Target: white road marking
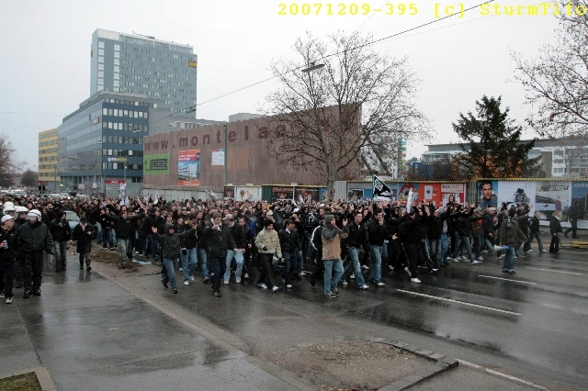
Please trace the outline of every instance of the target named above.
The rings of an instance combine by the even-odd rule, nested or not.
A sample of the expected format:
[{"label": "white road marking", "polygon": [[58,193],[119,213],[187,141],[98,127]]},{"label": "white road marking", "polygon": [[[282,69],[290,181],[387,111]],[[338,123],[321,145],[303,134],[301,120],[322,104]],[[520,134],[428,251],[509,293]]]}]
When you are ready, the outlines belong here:
[{"label": "white road marking", "polygon": [[544,269],[531,267],[527,267],[525,268],[536,270],[551,272],[565,274],[575,275],[580,276],[584,275],[583,273],[575,272],[558,271],[556,270]]},{"label": "white road marking", "polygon": [[466,366],[473,368],[477,370],[482,370],[494,375],[506,378],[506,379],[510,380],[532,387],[540,390],[544,390],[548,391],[548,389],[525,380],[494,370],[487,368],[481,366],[461,359],[456,359],[460,364]]},{"label": "white road marking", "polygon": [[439,300],[446,301],[473,307],[485,309],[517,316],[521,316],[522,314],[505,310],[484,306],[479,305],[461,301],[440,297],[409,291],[398,289],[396,289],[400,292],[406,293],[419,296],[435,299]]},{"label": "white road marking", "polygon": [[497,277],[484,275],[478,275],[478,277],[481,277],[495,279],[514,282],[525,284],[536,285],[536,283],[534,282],[529,282],[517,280],[508,279],[504,278]]}]

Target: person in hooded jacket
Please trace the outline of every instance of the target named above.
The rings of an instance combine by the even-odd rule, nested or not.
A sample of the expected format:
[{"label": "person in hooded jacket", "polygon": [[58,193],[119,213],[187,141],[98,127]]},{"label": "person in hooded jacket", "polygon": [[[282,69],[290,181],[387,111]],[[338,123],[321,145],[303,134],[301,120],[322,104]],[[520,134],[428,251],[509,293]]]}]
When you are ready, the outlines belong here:
[{"label": "person in hooded jacket", "polygon": [[32,295],[37,296],[41,296],[41,285],[43,265],[43,251],[52,254],[53,248],[53,244],[52,237],[47,226],[41,220],[41,212],[36,209],[32,209],[27,215],[28,222],[21,226],[17,234],[17,242],[16,246],[23,251],[24,255],[23,273],[24,285],[24,292],[23,297],[28,298]]},{"label": "person in hooded jacket", "polygon": [[190,229],[179,234],[174,233],[176,230],[173,224],[165,224],[164,229],[164,234],[160,235],[156,226],[151,227],[153,237],[161,246],[161,250],[164,268],[166,273],[163,274],[161,282],[165,288],[168,288],[167,282],[171,282],[172,294],[177,294],[178,290],[175,274],[175,262],[180,256],[180,242],[190,235],[196,235],[196,224],[192,225]]},{"label": "person in hooded jacket", "polygon": [[80,222],[74,229],[72,233],[72,239],[76,241],[76,250],[79,255],[80,270],[83,270],[84,264],[85,261],[87,272],[91,271],[91,261],[90,257],[92,245],[92,241],[96,236],[96,230],[94,226],[88,223],[88,219],[84,216],[80,218]]},{"label": "person in hooded jacket", "polygon": [[508,246],[508,250],[506,250],[506,255],[503,262],[502,272],[514,274],[515,272],[514,268],[515,260],[515,248],[520,245],[520,240],[527,241],[527,235],[521,230],[516,217],[516,212],[515,208],[511,208],[508,212],[508,217],[502,221],[500,232],[500,241],[502,246]]},{"label": "person in hooded jacket", "polygon": [[336,224],[335,216],[328,214],[325,218],[325,226],[321,233],[322,239],[323,254],[324,274],[324,293],[326,298],[335,298],[338,294],[337,285],[344,272],[343,265],[341,258],[341,240],[348,238],[349,232],[347,227],[348,221],[346,217],[342,221],[343,228],[339,229]]},{"label": "person in hooded jacket", "polygon": [[16,258],[15,244],[16,242],[16,234],[13,228],[14,224],[14,218],[9,215],[4,215],[1,220],[0,235],[0,297],[5,297],[5,304],[11,304],[13,295],[12,287],[13,281],[13,275]]},{"label": "person in hooded jacket", "polygon": [[56,217],[49,222],[49,229],[51,233],[53,241],[53,247],[55,263],[55,271],[57,274],[61,270],[66,270],[67,246],[68,242],[71,242],[71,229],[69,223],[66,219],[66,212],[60,209],[55,214]]}]

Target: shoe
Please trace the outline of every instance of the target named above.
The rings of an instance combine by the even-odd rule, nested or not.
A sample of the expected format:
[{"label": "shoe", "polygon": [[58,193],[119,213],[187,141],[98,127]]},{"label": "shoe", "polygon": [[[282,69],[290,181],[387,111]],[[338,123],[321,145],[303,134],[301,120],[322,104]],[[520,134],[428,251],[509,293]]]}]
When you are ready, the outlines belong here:
[{"label": "shoe", "polygon": [[465,261],[469,260],[468,259],[466,256],[462,256],[461,255],[460,260]]},{"label": "shoe", "polygon": [[236,282],[237,284],[241,283],[241,278],[237,277],[236,278]]},{"label": "shoe", "polygon": [[[92,270],[92,269],[89,265],[86,269],[88,272]],[[122,267],[125,268],[126,268],[126,266]]]},{"label": "shoe", "polygon": [[173,289],[172,292],[172,294],[177,294],[178,292],[178,290],[177,289]]},{"label": "shoe", "polygon": [[481,253],[488,253],[488,250],[482,250]]},{"label": "shoe", "polygon": [[181,267],[180,266],[178,270],[180,271],[178,272],[183,272],[183,268]]},{"label": "shoe", "polygon": [[258,283],[257,286],[258,287],[265,290],[268,289],[267,285],[263,283]]},{"label": "shoe", "polygon": [[547,253],[547,250],[543,250],[539,253]]},{"label": "shoe", "polygon": [[454,259],[450,257],[446,257],[446,262],[453,261]]},{"label": "shoe", "polygon": [[16,283],[15,287],[14,287],[15,289],[22,288],[23,286],[23,284],[21,283]]},{"label": "shoe", "polygon": [[127,265],[125,264],[121,264],[120,267],[122,269],[126,269],[127,267]]},{"label": "shoe", "polygon": [[325,294],[325,297],[331,299],[335,298],[338,296],[336,295],[332,292],[328,292],[330,293]]},{"label": "shoe", "polygon": [[445,269],[444,265],[440,265],[439,268],[439,270],[444,271]]},{"label": "shoe", "polygon": [[516,274],[516,271],[513,269],[508,269],[508,272],[511,274]]},{"label": "shoe", "polygon": [[194,276],[190,276],[189,279],[190,282],[196,281],[195,280]]},{"label": "shoe", "polygon": [[223,296],[222,295],[220,291],[215,291],[214,294],[214,296],[219,298]]},{"label": "shoe", "polygon": [[452,258],[452,261],[455,263],[459,263],[459,259],[460,261],[459,257],[455,257],[457,258]]},{"label": "shoe", "polygon": [[83,270],[83,265],[80,265],[80,268],[78,269]]},{"label": "shoe", "polygon": [[203,280],[204,284],[208,284],[209,280],[210,280],[209,277],[205,277]]},{"label": "shoe", "polygon": [[404,271],[410,276],[408,277],[412,277],[412,275],[411,271],[410,271],[408,266],[404,268]]},{"label": "shoe", "polygon": [[500,255],[498,259],[504,259],[505,258],[505,254],[502,254],[501,257]]},{"label": "shoe", "polygon": [[279,287],[274,285],[272,288],[272,292],[276,293],[277,291],[278,293]]},{"label": "shoe", "polygon": [[25,290],[23,296],[24,300],[25,299],[29,298],[32,294],[32,291],[30,290]]},{"label": "shoe", "polygon": [[189,284],[189,281],[185,281],[182,283],[186,286],[190,285]]},{"label": "shoe", "polygon": [[476,259],[479,261],[483,261],[484,260],[482,256],[480,256]]},{"label": "shoe", "polygon": [[310,280],[311,287],[312,286],[314,287],[316,284],[315,278],[313,275]]},{"label": "shoe", "polygon": [[385,283],[384,283],[380,281],[380,283],[379,281],[376,285],[379,287],[381,287],[385,286]]},{"label": "shoe", "polygon": [[348,286],[348,282],[345,280],[343,280],[342,283],[343,286],[346,287]]},{"label": "shoe", "polygon": [[7,304],[12,304],[13,300],[12,297],[6,297],[5,302]]},{"label": "shoe", "polygon": [[246,281],[247,280],[250,278],[248,274],[249,273],[245,273],[243,277]]},{"label": "shoe", "polygon": [[166,288],[167,289],[168,288],[168,284],[167,283],[163,283],[162,281],[162,283],[165,289]]},{"label": "shoe", "polygon": [[518,257],[516,254],[514,257],[515,260],[519,258]]},{"label": "shoe", "polygon": [[60,269],[55,269],[55,273],[59,273]]},{"label": "shoe", "polygon": [[135,251],[135,255],[136,253],[138,256],[139,252],[140,251]]},{"label": "shoe", "polygon": [[286,289],[291,289],[294,287],[290,284],[287,284],[286,287]]},{"label": "shoe", "polygon": [[439,270],[439,268],[434,268],[433,267],[432,272],[438,272]]},{"label": "shoe", "polygon": [[368,288],[370,287],[366,284],[365,284],[360,287],[359,288],[359,289],[364,290],[370,289]]},{"label": "shoe", "polygon": [[476,260],[470,263],[473,265],[478,265],[482,263],[481,261],[476,261]]},{"label": "shoe", "polygon": [[107,246],[106,248],[104,245],[103,250],[107,250]]},{"label": "shoe", "polygon": [[113,251],[114,249],[114,247],[110,247],[110,250]]},{"label": "shoe", "polygon": [[369,270],[369,267],[366,265],[362,265],[361,268],[365,270]]},{"label": "shoe", "polygon": [[339,292],[337,288],[335,287],[331,289],[331,292],[335,294],[335,295],[339,295]]},{"label": "shoe", "polygon": [[416,278],[411,278],[410,282],[411,281],[413,283],[415,283],[420,284],[421,282],[418,278],[414,277]]},{"label": "shoe", "polygon": [[355,279],[356,277],[354,273],[352,274],[351,274],[349,278],[351,279]]},{"label": "shoe", "polygon": [[303,277],[307,274],[303,271],[302,271],[298,274],[299,277]]},{"label": "shoe", "polygon": [[229,280],[224,280],[224,284],[227,285],[229,284]]},{"label": "shoe", "polygon": [[508,269],[502,269],[503,274],[504,273],[508,273]]},{"label": "shoe", "polygon": [[526,251],[527,254],[531,254],[533,252],[531,248],[530,250]]}]

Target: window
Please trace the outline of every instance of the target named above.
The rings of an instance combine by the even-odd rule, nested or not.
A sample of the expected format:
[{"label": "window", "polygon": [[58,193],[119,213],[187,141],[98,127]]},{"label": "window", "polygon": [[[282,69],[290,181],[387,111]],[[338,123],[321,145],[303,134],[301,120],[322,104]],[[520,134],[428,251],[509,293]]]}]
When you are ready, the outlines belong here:
[{"label": "window", "polygon": [[98,62],[100,63],[104,63],[104,58],[103,56],[99,56],[98,58]]},{"label": "window", "polygon": [[117,59],[114,59],[114,64],[116,65],[120,65],[120,61],[117,57]]},{"label": "window", "polygon": [[115,50],[114,55],[115,58],[119,58],[120,56],[120,52],[116,51]]},{"label": "window", "polygon": [[98,71],[98,76],[100,77],[104,77],[104,72],[102,71]]},{"label": "window", "polygon": [[114,49],[118,51],[119,49],[120,51],[120,44],[115,44],[114,47]]},{"label": "window", "polygon": [[103,85],[104,83],[104,79],[102,78],[98,78],[98,83],[99,85]]},{"label": "window", "polygon": [[114,66],[114,72],[119,72],[120,71],[119,66]]},{"label": "window", "polygon": [[117,87],[119,86],[119,80],[114,80],[114,86]]},{"label": "window", "polygon": [[114,79],[117,80],[119,79],[119,73],[115,73],[114,75]]},{"label": "window", "polygon": [[103,108],[102,110],[102,114],[103,116],[108,115],[108,110],[107,108]]},{"label": "window", "polygon": [[99,41],[98,43],[98,47],[100,48],[104,48],[104,41]]},{"label": "window", "polygon": [[102,64],[98,64],[98,68],[99,70],[103,70],[104,68],[104,64],[100,63]]},{"label": "window", "polygon": [[104,49],[99,49],[98,54],[102,56],[104,55]]},{"label": "window", "polygon": [[119,92],[119,87],[113,87],[114,92]]}]

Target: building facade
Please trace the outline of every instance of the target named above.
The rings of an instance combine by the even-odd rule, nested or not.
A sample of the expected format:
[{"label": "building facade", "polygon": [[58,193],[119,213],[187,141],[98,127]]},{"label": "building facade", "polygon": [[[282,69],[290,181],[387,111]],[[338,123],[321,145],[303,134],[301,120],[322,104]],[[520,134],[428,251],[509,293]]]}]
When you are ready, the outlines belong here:
[{"label": "building facade", "polygon": [[127,195],[135,195],[139,193],[143,180],[143,138],[151,130],[160,127],[167,130],[169,111],[161,107],[164,101],[139,95],[116,93],[101,91],[80,104],[80,108],[64,118],[57,131],[59,160],[57,174],[60,178],[64,191],[81,191],[87,194],[105,194],[109,196],[119,196],[118,187],[124,183]]},{"label": "building facade", "polygon": [[45,192],[56,192],[59,190],[60,178],[57,172],[58,152],[58,130],[57,128],[39,132],[38,149],[38,168],[37,185],[45,186]]},{"label": "building facade", "polygon": [[161,99],[166,107],[177,117],[196,118],[197,55],[195,55],[191,46],[158,40],[153,37],[121,33],[102,29],[98,29],[93,33],[91,48],[91,96],[100,91],[118,92],[143,95],[149,98]]}]

